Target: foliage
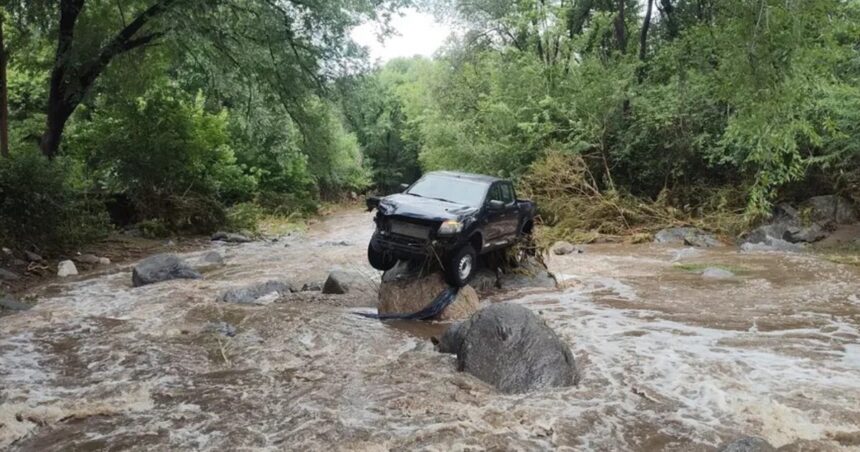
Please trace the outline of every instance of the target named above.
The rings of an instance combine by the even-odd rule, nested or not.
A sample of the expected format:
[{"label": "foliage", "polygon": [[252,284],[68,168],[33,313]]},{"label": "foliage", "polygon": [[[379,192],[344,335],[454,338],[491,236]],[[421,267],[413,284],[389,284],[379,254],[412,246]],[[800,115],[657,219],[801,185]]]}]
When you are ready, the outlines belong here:
[{"label": "foliage", "polygon": [[35,151],[13,152],[9,159],[0,159],[0,213],[0,240],[7,246],[19,249],[36,249],[51,253],[61,251],[100,238],[109,231],[106,212],[97,197],[88,196],[74,162],[66,159],[48,161]]},{"label": "foliage", "polygon": [[248,231],[254,233],[258,232],[258,225],[264,214],[263,210],[257,205],[253,203],[241,203],[230,207],[227,211],[227,226],[230,231]]}]

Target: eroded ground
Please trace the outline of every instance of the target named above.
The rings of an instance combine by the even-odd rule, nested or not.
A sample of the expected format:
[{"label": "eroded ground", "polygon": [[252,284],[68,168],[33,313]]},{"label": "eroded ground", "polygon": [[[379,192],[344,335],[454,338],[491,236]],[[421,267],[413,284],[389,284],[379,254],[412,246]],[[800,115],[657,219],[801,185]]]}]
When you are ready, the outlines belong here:
[{"label": "eroded ground", "polygon": [[[776,445],[815,450],[860,448],[860,276],[859,268],[831,263],[809,255],[741,254],[732,248],[704,251],[648,245],[601,245],[586,248],[584,253],[550,259],[550,268],[564,280],[565,290],[496,294],[491,300],[521,303],[535,310],[570,343],[584,377],[578,387],[517,396],[503,396],[471,377],[454,371],[453,357],[436,353],[427,339],[444,325],[385,324],[355,315],[354,311],[372,309],[377,274],[366,265],[364,255],[372,224],[368,213],[346,212],[330,216],[307,233],[269,242],[215,247],[225,254],[228,266],[208,273],[201,281],[176,281],[132,289],[128,270],[39,289],[42,301],[31,311],[0,319],[0,447],[15,450],[174,449],[407,450],[508,449],[533,450],[712,450],[726,440],[744,434],[762,435]],[[237,306],[214,301],[223,289],[271,279],[287,280],[297,286],[320,281],[336,266],[364,272],[368,277],[363,291],[342,297],[302,292],[266,306]],[[722,266],[738,275],[727,280],[704,280],[697,272],[707,266]],[[218,322],[229,322],[238,332],[233,338],[217,332]]]}]

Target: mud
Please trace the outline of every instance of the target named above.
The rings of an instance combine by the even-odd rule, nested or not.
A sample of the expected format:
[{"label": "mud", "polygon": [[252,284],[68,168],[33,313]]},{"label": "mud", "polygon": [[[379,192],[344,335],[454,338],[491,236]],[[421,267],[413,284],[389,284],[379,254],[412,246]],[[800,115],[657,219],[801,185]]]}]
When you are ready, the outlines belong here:
[{"label": "mud", "polygon": [[[368,290],[377,287],[379,276],[364,261],[372,224],[368,213],[346,212],[329,216],[306,233],[268,242],[214,246],[225,255],[227,265],[196,281],[183,280],[132,289],[129,268],[36,291],[41,301],[32,310],[0,319],[0,449],[21,450],[185,449],[342,450],[710,450],[739,435],[759,435],[778,446],[801,442],[807,450],[858,450],[860,431],[860,270],[804,254],[740,253],[732,248],[697,250],[646,245],[594,245],[581,254],[551,257],[548,264],[563,282],[564,289],[499,293],[484,301],[520,303],[536,311],[570,344],[583,375],[578,387],[516,396],[503,396],[472,377],[455,371],[453,357],[436,353],[428,338],[444,330],[441,324],[380,323],[353,314],[376,306],[372,291],[335,297],[312,292],[296,293],[265,306],[240,306],[215,301],[222,290],[274,279],[290,281],[294,286],[323,281],[331,268],[339,267],[365,273]],[[696,271],[716,265],[737,275],[727,280],[705,280]],[[230,338],[207,325],[224,321],[236,328]]]}]

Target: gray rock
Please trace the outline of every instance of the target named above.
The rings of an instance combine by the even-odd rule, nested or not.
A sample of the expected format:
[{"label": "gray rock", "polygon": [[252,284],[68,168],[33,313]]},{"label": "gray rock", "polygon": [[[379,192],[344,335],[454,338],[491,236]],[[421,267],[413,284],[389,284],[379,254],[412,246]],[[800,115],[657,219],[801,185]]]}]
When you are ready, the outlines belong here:
[{"label": "gray rock", "polygon": [[0,250],[2,250],[2,252],[8,256],[11,256],[13,253],[11,249],[5,247],[1,247]]},{"label": "gray rock", "polygon": [[101,265],[109,265],[111,264],[111,260],[109,258],[105,257],[99,257],[98,264]]},{"label": "gray rock", "polygon": [[791,243],[782,239],[771,237],[767,237],[761,242],[753,242],[749,241],[742,243],[741,250],[745,252],[768,251],[797,252],[805,251],[804,245],[800,244]]},{"label": "gray rock", "polygon": [[769,442],[762,438],[749,436],[751,437],[744,437],[733,441],[723,446],[720,450],[720,452],[775,452],[776,450]]},{"label": "gray rock", "polygon": [[12,297],[7,295],[8,296],[0,297],[0,310],[17,311],[22,311],[30,309],[34,306],[27,304],[21,303]]},{"label": "gray rock", "polygon": [[[379,287],[377,307],[379,314],[410,314],[422,311],[441,293],[450,287],[441,272],[431,268],[423,270],[420,265],[414,265],[400,260],[395,266],[384,273]],[[479,309],[480,303],[478,294],[471,286],[466,285],[458,291],[453,301],[434,318],[434,320],[454,320],[467,319]]]},{"label": "gray rock", "polygon": [[688,246],[701,247],[705,248],[710,247],[717,246],[722,243],[714,236],[697,228],[689,227],[677,227],[660,230],[654,237],[654,242],[661,244],[683,244]]},{"label": "gray rock", "polygon": [[306,283],[302,285],[301,291],[306,292],[318,292],[322,290],[322,287],[320,283],[316,282],[309,282],[311,283]]},{"label": "gray rock", "polygon": [[225,261],[223,256],[219,253],[215,251],[211,251],[204,254],[201,258],[202,262],[207,264],[219,266],[224,265]]},{"label": "gray rock", "polygon": [[211,322],[206,325],[203,330],[204,332],[213,333],[219,334],[228,337],[233,337],[237,335],[237,330],[235,326],[227,322],[221,321],[216,322]]},{"label": "gray rock", "polygon": [[464,326],[464,322],[458,322],[448,327],[439,340],[437,347],[439,353],[458,354],[465,338],[465,334],[467,330]]},{"label": "gray rock", "polygon": [[857,210],[852,202],[840,196],[834,195],[812,197],[803,204],[809,209],[811,220],[825,227],[830,227],[835,225],[856,223],[858,220],[858,215]]},{"label": "gray rock", "polygon": [[461,328],[465,328],[462,343],[457,355],[458,369],[469,373],[505,393],[521,393],[553,387],[576,385],[578,375],[574,358],[569,348],[545,322],[528,309],[518,305],[501,303],[492,305],[477,312]]},{"label": "gray rock", "polygon": [[211,240],[216,241],[221,241],[231,243],[246,243],[251,242],[254,240],[243,234],[235,233],[231,233],[220,231],[212,235]]},{"label": "gray rock", "polygon": [[198,279],[202,277],[201,275],[190,267],[181,259],[177,256],[172,254],[159,254],[147,258],[141,261],[134,267],[132,275],[133,286],[138,287],[149,284],[176,279]]},{"label": "gray rock", "polygon": [[20,276],[13,272],[0,268],[0,281],[16,281],[20,279]]},{"label": "gray rock", "polygon": [[811,226],[807,227],[792,226],[788,227],[783,235],[782,239],[791,243],[813,243],[821,240],[827,237],[828,233],[819,225],[814,222]]},{"label": "gray rock", "polygon": [[29,262],[42,262],[44,259],[39,255],[33,252],[29,251],[25,251],[24,253],[26,258]]},{"label": "gray rock", "polygon": [[11,262],[13,266],[20,267],[25,267],[25,268],[29,266],[29,262],[19,259],[13,259]]},{"label": "gray rock", "polygon": [[369,289],[370,283],[367,277],[357,272],[340,270],[333,270],[330,273],[323,286],[322,291],[323,294],[345,294],[354,291],[364,291]]},{"label": "gray rock", "polygon": [[62,278],[70,276],[78,275],[78,271],[73,261],[69,260],[65,260],[60,262],[59,261],[57,275]]},{"label": "gray rock", "polygon": [[274,294],[278,297],[292,292],[294,290],[289,283],[277,281],[268,281],[263,283],[255,284],[240,288],[231,289],[224,292],[218,299],[223,302],[242,304],[262,304],[261,300],[268,295]]},{"label": "gray rock", "polygon": [[729,279],[735,277],[735,274],[730,271],[721,268],[715,267],[710,267],[705,269],[702,273],[702,277],[706,279]]},{"label": "gray rock", "polygon": [[72,259],[76,262],[85,264],[90,265],[96,265],[100,263],[100,258],[92,254],[83,254]]},{"label": "gray rock", "polygon": [[557,241],[551,248],[551,252],[556,255],[565,255],[572,254],[576,251],[576,247],[572,244],[566,241]]},{"label": "gray rock", "polygon": [[486,268],[480,268],[473,277],[469,284],[480,294],[485,294],[497,289],[511,290],[531,288],[554,288],[558,286],[554,277],[548,271],[544,265],[534,259],[530,258],[518,267],[506,272],[499,269],[493,270]]}]

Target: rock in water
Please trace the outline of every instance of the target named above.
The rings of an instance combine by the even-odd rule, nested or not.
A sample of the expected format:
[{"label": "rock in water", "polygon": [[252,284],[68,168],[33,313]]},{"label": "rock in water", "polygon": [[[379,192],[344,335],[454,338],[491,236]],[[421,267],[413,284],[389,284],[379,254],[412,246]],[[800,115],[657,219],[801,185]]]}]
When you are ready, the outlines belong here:
[{"label": "rock in water", "polygon": [[278,297],[289,293],[294,290],[289,283],[277,281],[268,281],[263,283],[228,290],[219,297],[219,301],[241,304],[263,304],[262,299],[268,295],[274,294]]},{"label": "rock in water", "polygon": [[720,449],[720,452],[774,452],[777,450],[763,438],[755,437],[744,437],[731,442]]},{"label": "rock in water", "polygon": [[465,322],[459,322],[452,325],[444,332],[437,345],[439,353],[458,354],[464,340],[467,328],[464,328]]},{"label": "rock in water", "polygon": [[841,224],[850,224],[858,221],[858,214],[856,209],[850,201],[840,196],[832,195],[818,196],[811,198],[804,203],[808,208],[810,214],[811,220],[825,227],[830,227]]},{"label": "rock in water", "polygon": [[[409,314],[418,312],[430,305],[441,292],[449,287],[440,271],[427,274],[423,274],[420,268],[414,268],[409,263],[401,261],[393,268],[384,273],[378,294],[378,311],[379,315],[394,314]],[[479,296],[472,287],[468,285],[460,289],[454,301],[441,312],[435,319],[440,320],[466,319],[479,309]]]},{"label": "rock in water", "polygon": [[100,258],[92,254],[84,254],[74,258],[75,262],[91,265],[96,265],[100,263]]},{"label": "rock in water", "polygon": [[33,306],[29,304],[25,304],[18,301],[10,296],[6,296],[4,297],[0,297],[0,310],[18,311],[22,311],[27,310],[33,307]]},{"label": "rock in water", "polygon": [[566,255],[574,253],[576,249],[574,245],[566,241],[559,241],[553,244],[551,248],[551,252],[555,255]]},{"label": "rock in water", "polygon": [[505,393],[522,393],[545,388],[575,385],[578,376],[574,358],[569,348],[545,322],[527,308],[517,305],[501,303],[492,305],[477,312],[462,326],[465,330],[457,358],[459,370],[467,372]]},{"label": "rock in water", "polygon": [[64,278],[69,276],[78,275],[77,269],[73,261],[69,260],[63,260],[58,265],[58,271],[57,275]]},{"label": "rock in water", "polygon": [[354,291],[367,291],[372,285],[367,277],[357,272],[340,270],[333,270],[330,273],[323,286],[322,291],[323,294],[345,294]]},{"label": "rock in water", "polygon": [[200,279],[201,275],[188,266],[185,262],[176,255],[168,254],[159,254],[147,258],[141,261],[134,267],[132,277],[133,286],[138,287],[149,284],[176,279]]}]

